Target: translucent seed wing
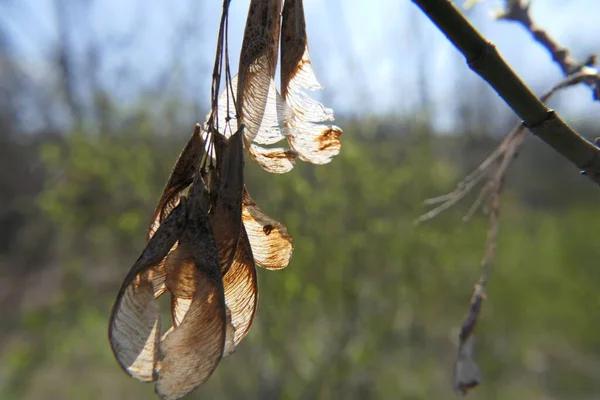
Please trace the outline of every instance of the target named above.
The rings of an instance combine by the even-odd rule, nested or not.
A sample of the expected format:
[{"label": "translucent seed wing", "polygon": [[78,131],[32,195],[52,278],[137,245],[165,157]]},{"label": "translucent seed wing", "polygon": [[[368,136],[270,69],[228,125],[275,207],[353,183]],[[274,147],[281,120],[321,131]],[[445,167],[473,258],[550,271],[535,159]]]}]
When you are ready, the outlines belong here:
[{"label": "translucent seed wing", "polygon": [[180,325],[191,304],[195,294],[198,283],[198,269],[195,262],[189,245],[185,244],[181,244],[167,256],[164,266],[166,274],[165,282],[166,288],[171,292],[171,310],[173,322],[173,326],[176,327]]},{"label": "translucent seed wing", "polygon": [[156,356],[160,332],[160,319],[158,307],[154,300],[151,284],[143,276],[138,281],[127,286],[119,297],[119,306],[114,312],[111,321],[110,341],[113,352],[122,368],[131,376],[142,381],[154,381],[154,370],[156,363]]},{"label": "translucent seed wing", "polygon": [[241,50],[239,66],[239,85],[237,95],[238,103],[242,113],[242,123],[252,132],[256,132],[262,119],[269,89],[269,82],[275,75],[280,36],[282,0],[251,0],[248,13]]},{"label": "translucent seed wing", "polygon": [[233,339],[236,346],[238,345],[248,332],[252,324],[256,309],[258,294],[257,280],[255,266],[250,245],[244,228],[242,226],[237,252],[231,267],[223,277],[223,282],[225,293],[225,301],[231,313],[231,322],[235,330]]},{"label": "translucent seed wing", "polygon": [[317,164],[324,164],[330,162],[332,157],[339,154],[341,147],[340,136],[343,132],[339,127],[319,123],[334,120],[333,110],[325,107],[305,94],[303,90],[318,90],[322,88],[317,80],[311,65],[308,49],[304,12],[302,0],[286,0],[283,11],[281,54],[281,75],[282,95],[283,99],[291,110],[293,117],[285,120],[286,132],[291,148],[297,152],[301,160]]},{"label": "translucent seed wing", "polygon": [[279,174],[289,172],[294,166],[298,154],[296,151],[280,147],[274,148],[265,148],[251,143],[248,148],[248,152],[251,158],[255,160],[260,166],[268,172]]},{"label": "translucent seed wing", "polygon": [[156,385],[156,391],[164,399],[177,399],[191,392],[208,379],[216,368],[222,357],[225,344],[226,324],[226,315],[222,284],[219,280],[214,280],[210,274],[200,270],[198,275],[197,290],[191,303],[180,324],[166,336],[160,345],[160,352],[162,356],[157,366],[158,378]]},{"label": "translucent seed wing", "polygon": [[185,225],[186,211],[184,202],[177,206],[156,232],[124,280],[113,307],[109,323],[109,339],[113,353],[121,366],[128,374],[137,379],[144,381],[150,381],[155,379],[154,370],[157,357],[158,342],[160,333],[160,320],[158,307],[155,301],[155,286],[153,268],[163,260],[181,235]]},{"label": "translucent seed wing", "polygon": [[[244,133],[244,138],[246,143],[252,142],[263,145],[269,145],[274,144],[285,139],[284,121],[291,116],[291,112],[281,97],[276,88],[274,80],[270,78],[266,101],[263,115],[258,128],[255,132],[247,128]],[[232,96],[227,94],[227,89],[220,94],[218,102],[218,122],[219,132],[228,138],[232,132],[236,132],[238,127],[235,112],[235,106]],[[237,75],[232,78],[231,84],[232,90],[235,94],[237,90],[238,77]],[[225,129],[228,122],[230,129]]]},{"label": "translucent seed wing", "polygon": [[[272,81],[276,70],[278,48],[279,48],[281,0],[251,0],[240,57],[237,93],[237,98],[240,111],[240,119],[237,123],[245,126],[245,143],[251,157],[257,161],[261,166],[270,172],[279,171],[279,173],[289,171],[294,165],[287,160],[282,160],[287,157],[284,151],[265,149],[250,146],[252,142],[264,144],[275,143],[282,134],[281,128],[285,112],[284,106]],[[268,157],[276,152],[277,157]]]},{"label": "translucent seed wing", "polygon": [[289,263],[291,259],[293,248],[293,240],[291,236],[284,225],[270,217],[253,201],[245,188],[242,212],[242,218],[256,264],[264,268],[274,270],[285,268]]}]

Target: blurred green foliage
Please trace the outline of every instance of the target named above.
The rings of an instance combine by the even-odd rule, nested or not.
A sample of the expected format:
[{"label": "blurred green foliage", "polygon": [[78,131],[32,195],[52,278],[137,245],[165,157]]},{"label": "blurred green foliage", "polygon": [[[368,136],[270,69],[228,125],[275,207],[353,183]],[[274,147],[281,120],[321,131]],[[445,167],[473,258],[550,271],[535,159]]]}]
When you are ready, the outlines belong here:
[{"label": "blurred green foliage", "polygon": [[[467,203],[418,228],[411,222],[423,211],[422,200],[450,190],[465,170],[455,148],[459,138],[439,138],[425,125],[400,124],[383,127],[376,122],[350,121],[344,125],[343,152],[328,165],[316,167],[300,163],[290,174],[269,175],[247,160],[247,186],[254,199],[268,213],[285,224],[294,238],[294,254],[289,268],[276,272],[259,270],[259,307],[252,331],[233,355],[223,360],[210,381],[188,398],[273,399],[435,399],[452,398],[452,367],[457,336],[479,268],[487,227],[487,217],[481,215],[467,224],[461,222]],[[42,282],[37,287],[43,300],[4,321],[12,326],[4,335],[0,360],[0,399],[95,399],[154,398],[153,387],[126,377],[112,357],[106,336],[108,315],[123,277],[143,249],[146,226],[170,169],[193,127],[174,134],[157,134],[148,115],[143,115],[116,133],[74,131],[38,146],[45,173],[44,187],[36,200],[46,222],[53,228],[53,269],[47,267],[58,284],[48,285],[41,270]],[[576,173],[572,169],[560,187],[550,174],[534,185],[572,199],[554,207],[539,208],[527,195],[508,186],[503,201],[497,256],[477,336],[476,355],[486,381],[469,396],[474,399],[590,399],[600,397],[600,338],[595,333],[598,323],[600,250],[595,239],[600,213],[593,197],[582,200]]]}]

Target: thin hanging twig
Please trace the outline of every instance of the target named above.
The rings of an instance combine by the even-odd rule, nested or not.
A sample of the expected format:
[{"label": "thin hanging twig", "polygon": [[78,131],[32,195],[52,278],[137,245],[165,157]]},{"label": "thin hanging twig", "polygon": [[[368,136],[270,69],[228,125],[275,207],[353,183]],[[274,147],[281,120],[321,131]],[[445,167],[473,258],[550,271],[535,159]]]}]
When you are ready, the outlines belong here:
[{"label": "thin hanging twig", "polygon": [[229,8],[231,0],[223,0],[223,9],[219,26],[215,58],[213,69],[211,85],[211,111],[206,124],[208,151],[205,155],[201,165],[204,169],[207,160],[212,164],[215,157],[214,150],[214,132],[219,132],[218,104],[219,104],[220,87],[223,70],[223,62],[225,66],[226,107],[225,122],[227,126],[223,127],[223,133],[227,129],[230,118],[230,96],[236,110],[236,116],[238,113],[236,100],[233,93],[231,73],[229,60],[228,41],[228,26]]},{"label": "thin hanging twig", "polygon": [[[489,204],[490,222],[479,281],[475,284],[468,313],[461,326],[459,337],[458,354],[455,366],[455,390],[463,395],[481,381],[479,370],[472,358],[473,335],[485,295],[485,289],[494,259],[499,224],[500,200],[507,170],[517,155],[524,140],[527,127],[580,168],[587,166],[582,172],[600,185],[600,176],[598,166],[598,140],[592,144],[578,135],[559,119],[557,115],[542,104],[560,90],[581,83],[587,84],[593,91],[594,99],[598,101],[599,75],[593,66],[597,58],[593,54],[582,63],[573,60],[568,50],[562,47],[545,32],[534,24],[529,14],[530,3],[519,0],[506,0],[506,11],[498,15],[498,19],[519,22],[545,47],[560,66],[566,78],[546,93],[536,102],[531,100],[532,95],[505,63],[492,45],[485,41],[448,1],[441,0],[423,1],[414,0],[432,20],[463,53],[467,58],[469,66],[490,84],[525,122],[517,124],[488,158],[458,184],[453,192],[424,201],[427,205],[439,204],[436,208],[419,217],[415,222],[419,223],[432,219],[464,198],[478,183],[487,178],[476,199],[463,219],[468,221],[482,204]],[[571,145],[577,147],[567,149]]]}]

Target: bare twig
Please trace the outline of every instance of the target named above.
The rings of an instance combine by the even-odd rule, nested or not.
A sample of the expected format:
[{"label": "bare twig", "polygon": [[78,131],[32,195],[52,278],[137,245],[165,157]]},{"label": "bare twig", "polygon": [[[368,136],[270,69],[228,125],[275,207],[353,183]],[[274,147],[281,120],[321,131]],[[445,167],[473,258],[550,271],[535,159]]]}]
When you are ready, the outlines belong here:
[{"label": "bare twig", "polygon": [[555,40],[544,30],[537,26],[532,19],[529,10],[531,5],[531,1],[517,0],[507,0],[506,5],[504,10],[496,16],[497,19],[515,22],[523,26],[532,36],[541,45],[549,52],[552,58],[559,66],[565,77],[583,70],[588,70],[587,78],[584,82],[592,89],[595,100],[600,100],[600,76],[597,69],[593,67],[596,64],[597,58],[595,54],[591,54],[582,62],[575,60],[568,49],[562,46]]},{"label": "bare twig", "polygon": [[[481,379],[479,369],[472,357],[473,335],[485,295],[485,289],[494,258],[499,225],[500,199],[507,170],[517,155],[524,140],[526,126],[563,155],[578,166],[573,153],[561,152],[561,146],[578,142],[585,142],[583,147],[591,147],[589,166],[598,162],[599,138],[592,144],[582,138],[564,141],[551,139],[543,135],[557,134],[569,136],[576,133],[570,129],[562,130],[564,123],[551,111],[546,108],[546,120],[540,123],[540,128],[533,127],[526,119],[538,113],[533,108],[542,105],[561,89],[585,82],[592,90],[595,100],[599,99],[599,71],[593,67],[596,61],[595,55],[590,56],[581,64],[571,57],[568,49],[563,48],[546,33],[534,24],[529,14],[530,3],[522,0],[506,0],[506,10],[496,18],[518,22],[528,30],[536,40],[550,52],[554,61],[559,64],[566,78],[540,97],[538,104],[531,103],[532,109],[528,110],[524,103],[529,101],[530,93],[526,87],[520,94],[506,92],[518,88],[520,81],[504,62],[493,46],[485,41],[454,8],[448,1],[424,1],[413,0],[466,56],[470,67],[492,85],[496,90],[525,122],[517,124],[488,158],[458,184],[453,192],[424,201],[428,204],[439,204],[436,208],[419,217],[415,222],[420,223],[435,217],[458,202],[486,177],[488,178],[463,220],[468,220],[487,199],[490,210],[490,222],[482,265],[481,277],[475,285],[467,315],[461,326],[455,370],[455,390],[462,395],[479,384]],[[597,166],[581,172],[600,185],[600,175]],[[544,124],[549,128],[558,128],[558,131],[540,133]],[[443,15],[443,13],[454,13],[451,18]],[[523,102],[515,105],[510,101]],[[518,80],[517,84],[509,80]]]},{"label": "bare twig", "polygon": [[[481,275],[479,282],[475,285],[468,313],[461,327],[459,338],[458,354],[455,369],[455,388],[459,393],[464,394],[470,389],[476,386],[480,379],[479,369],[471,358],[472,344],[472,335],[481,310],[481,305],[485,297],[485,287],[489,278],[490,269],[493,263],[499,226],[500,199],[507,170],[516,157],[525,137],[525,127],[519,123],[506,137],[494,152],[472,173],[464,179],[450,195],[445,202],[432,211],[440,212],[448,208],[465,196],[473,187],[464,184],[465,181],[476,182],[472,177],[491,175],[490,179],[482,187],[477,198],[463,219],[468,220],[487,196],[490,209],[490,225],[483,258]],[[542,96],[541,100],[545,102],[561,89],[580,83],[587,72],[583,71],[566,78]],[[424,220],[432,212],[422,215],[419,220]],[[495,169],[491,168],[495,165]]]},{"label": "bare twig", "polygon": [[[499,167],[501,160],[505,157],[507,153],[514,153],[508,158],[512,161],[516,156],[524,138],[525,128],[523,124],[518,123],[503,140],[497,148],[474,170],[461,181],[457,185],[454,191],[434,198],[426,199],[423,204],[429,205],[440,204],[440,205],[417,218],[414,223],[418,224],[434,218],[457,203],[463,198],[479,183],[486,177],[493,175]],[[591,72],[588,70],[583,70],[568,77],[553,87],[547,92],[540,97],[540,101],[546,102],[555,94],[562,89],[585,82]],[[483,204],[485,197],[482,192],[490,191],[487,182],[483,187],[481,191],[473,205],[463,219],[468,220],[477,209],[479,205]]]}]

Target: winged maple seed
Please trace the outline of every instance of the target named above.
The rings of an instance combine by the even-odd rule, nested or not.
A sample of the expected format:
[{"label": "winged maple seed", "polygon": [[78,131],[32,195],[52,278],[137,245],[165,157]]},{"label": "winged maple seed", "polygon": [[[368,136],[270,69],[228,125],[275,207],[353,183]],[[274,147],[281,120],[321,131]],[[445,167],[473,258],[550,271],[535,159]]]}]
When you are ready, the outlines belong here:
[{"label": "winged maple seed", "polygon": [[282,97],[292,111],[292,118],[286,120],[287,135],[291,148],[298,152],[299,156],[302,160],[316,164],[328,163],[334,155],[339,154],[341,147],[339,136],[343,133],[340,127],[317,124],[321,122],[334,120],[333,111],[327,108],[304,94],[303,89],[316,90],[322,89],[314,74],[309,55],[304,12],[302,0],[286,0],[283,12],[281,55],[281,75]]},{"label": "winged maple seed", "polygon": [[213,140],[215,151],[218,156],[216,161],[218,173],[210,183],[214,206],[210,213],[209,218],[215,237],[219,245],[219,256],[222,273],[226,274],[231,265],[237,249],[241,229],[242,199],[244,185],[243,178],[243,166],[244,168],[242,135],[244,129],[240,129],[227,140],[217,132],[213,132]]},{"label": "winged maple seed", "polygon": [[[126,277],[119,292],[110,317],[109,336],[112,349],[119,363],[128,374],[142,381],[156,381],[156,391],[163,399],[177,399],[192,391],[209,378],[222,358],[232,353],[251,328],[257,304],[257,286],[256,265],[272,270],[284,269],[290,262],[293,248],[291,236],[283,225],[265,214],[251,198],[244,184],[244,150],[266,170],[279,173],[289,171],[297,158],[317,164],[326,163],[340,151],[340,128],[318,124],[333,119],[333,112],[305,95],[303,89],[320,89],[310,65],[302,1],[258,0],[251,1],[240,59],[239,76],[231,78],[224,29],[227,25],[228,0],[224,0],[213,78],[211,111],[204,126],[197,125],[177,161],[154,212],[147,236],[147,246]],[[166,292],[170,292],[172,325],[163,335],[157,299]],[[282,35],[282,97],[274,85],[279,42]],[[274,144],[287,137],[291,149],[261,147]],[[225,59],[225,92],[218,96],[223,60]]]},{"label": "winged maple seed", "polygon": [[133,377],[143,381],[150,381],[155,380],[156,366],[160,335],[160,321],[159,308],[155,301],[155,286],[153,268],[161,263],[178,240],[185,226],[186,210],[185,201],[179,204],[169,215],[148,243],[142,254],[133,266],[124,280],[111,313],[109,328],[109,338],[112,349],[117,360],[124,370]]},{"label": "winged maple seed", "polygon": [[[156,381],[156,392],[165,399],[178,398],[193,390],[209,378],[223,356],[230,355],[250,330],[257,304],[257,282],[253,250],[256,249],[256,264],[269,269],[282,269],[289,263],[292,251],[292,239],[283,225],[267,216],[251,199],[243,183],[242,129],[228,139],[215,132],[213,136],[216,167],[203,168],[201,164],[206,161],[204,131],[198,124],[177,161],[154,213],[148,233],[148,245],[125,279],[114,306],[110,321],[109,336],[113,351],[119,363],[128,374],[142,381]],[[173,326],[160,337],[161,326],[157,298],[167,291],[171,294],[171,310]]]},{"label": "winged maple seed", "polygon": [[[334,120],[333,112],[305,94],[303,90],[318,90],[322,89],[314,74],[309,56],[303,5],[302,0],[286,0],[283,9],[283,23],[280,18],[281,0],[251,0],[240,59],[239,75],[232,80],[233,91],[238,93],[238,100],[241,112],[239,118],[246,128],[244,142],[250,156],[266,170],[273,173],[285,173],[292,169],[297,158],[316,164],[327,164],[341,149],[340,136],[343,132],[339,127],[320,123]],[[229,120],[235,132],[236,116],[227,110],[234,110],[233,100],[225,91],[219,98],[219,127]],[[281,75],[282,95],[278,92],[274,81],[277,51],[281,32]],[[290,148],[276,147],[265,147],[279,142],[285,139],[289,142]]]},{"label": "winged maple seed", "polygon": [[[144,251],[127,276],[118,295],[110,318],[109,339],[116,358],[125,371],[135,378],[145,381],[156,381],[156,391],[163,399],[177,399],[193,390],[208,379],[224,354],[230,354],[233,350],[234,328],[226,305],[217,245],[212,234],[208,219],[210,200],[208,191],[199,175],[195,175],[193,184],[187,197],[180,197],[179,203],[158,227],[148,243]],[[155,295],[163,284],[171,294],[173,326],[160,338],[160,315]],[[158,265],[164,265],[163,280],[157,278],[154,272]]]}]

